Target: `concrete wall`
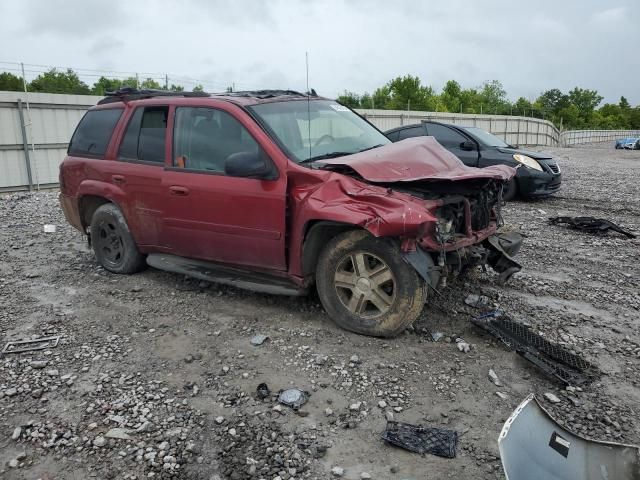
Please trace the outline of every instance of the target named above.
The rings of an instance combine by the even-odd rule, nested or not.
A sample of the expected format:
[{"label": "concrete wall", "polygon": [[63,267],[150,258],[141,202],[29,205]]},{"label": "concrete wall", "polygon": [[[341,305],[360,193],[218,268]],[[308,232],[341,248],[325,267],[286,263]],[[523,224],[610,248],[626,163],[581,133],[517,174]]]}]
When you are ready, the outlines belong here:
[{"label": "concrete wall", "polygon": [[[69,140],[78,122],[89,107],[96,104],[101,97],[80,95],[67,95],[36,93],[28,93],[29,109],[27,109],[24,92],[0,92],[0,190],[16,190],[29,188],[29,175],[33,186],[45,186],[58,183],[58,167],[65,154]],[[28,164],[25,153],[25,139],[28,146]],[[20,109],[24,123],[24,139],[20,116]]]},{"label": "concrete wall", "polygon": [[[28,93],[29,109],[26,104],[25,92],[0,92],[0,191],[28,189],[31,184],[35,188],[42,186],[55,186],[58,181],[58,168],[65,154],[69,140],[77,124],[86,110],[102,98],[95,96]],[[626,136],[640,136],[640,131],[569,131],[560,133],[551,122],[539,119],[513,116],[486,115],[362,109],[357,111],[383,131],[398,126],[416,123],[426,119],[468,126],[477,126],[493,133],[510,144],[550,146],[612,141]],[[23,123],[19,116],[22,109]]]},{"label": "concrete wall", "polygon": [[569,146],[596,143],[609,142],[615,143],[615,140],[630,137],[640,137],[640,130],[574,130],[562,132],[560,138],[560,146]]},{"label": "concrete wall", "polygon": [[534,118],[513,116],[465,114],[434,112],[402,111],[361,109],[358,112],[383,131],[400,126],[419,123],[423,120],[430,120],[466,126],[476,126],[490,132],[503,139],[507,143],[514,145],[530,145],[553,146],[558,145],[560,133],[551,122]]}]

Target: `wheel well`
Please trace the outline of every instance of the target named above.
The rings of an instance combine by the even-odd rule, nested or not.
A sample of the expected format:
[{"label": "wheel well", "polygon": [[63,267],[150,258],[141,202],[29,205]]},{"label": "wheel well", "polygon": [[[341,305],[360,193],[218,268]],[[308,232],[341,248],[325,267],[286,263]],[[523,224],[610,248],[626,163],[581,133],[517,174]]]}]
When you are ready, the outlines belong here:
[{"label": "wheel well", "polygon": [[317,263],[322,247],[328,243],[335,236],[346,231],[359,229],[361,228],[352,224],[329,221],[318,221],[312,222],[307,226],[303,244],[302,263],[302,274],[306,277],[315,273]]},{"label": "wheel well", "polygon": [[109,203],[113,203],[107,199],[103,197],[96,196],[90,195],[86,195],[81,198],[80,205],[80,213],[82,224],[85,229],[90,225],[93,215],[98,208],[103,205]]}]

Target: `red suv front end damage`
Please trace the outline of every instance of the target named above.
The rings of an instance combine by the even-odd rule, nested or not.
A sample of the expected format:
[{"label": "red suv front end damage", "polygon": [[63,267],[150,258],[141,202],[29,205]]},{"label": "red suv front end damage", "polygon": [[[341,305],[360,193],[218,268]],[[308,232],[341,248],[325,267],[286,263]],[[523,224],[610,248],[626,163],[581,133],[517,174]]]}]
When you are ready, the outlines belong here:
[{"label": "red suv front end damage", "polygon": [[301,232],[310,219],[335,221],[360,226],[375,236],[393,239],[406,261],[411,264],[432,288],[445,285],[448,276],[457,274],[470,266],[489,263],[499,274],[499,283],[503,283],[522,267],[512,259],[521,245],[522,237],[517,234],[496,234],[500,221],[501,196],[505,183],[516,174],[513,168],[501,165],[481,169],[468,167],[431,137],[417,137],[350,156],[324,161],[320,171],[313,172],[321,182],[310,188],[310,175],[305,173],[301,179],[294,171],[290,174],[294,229]]}]

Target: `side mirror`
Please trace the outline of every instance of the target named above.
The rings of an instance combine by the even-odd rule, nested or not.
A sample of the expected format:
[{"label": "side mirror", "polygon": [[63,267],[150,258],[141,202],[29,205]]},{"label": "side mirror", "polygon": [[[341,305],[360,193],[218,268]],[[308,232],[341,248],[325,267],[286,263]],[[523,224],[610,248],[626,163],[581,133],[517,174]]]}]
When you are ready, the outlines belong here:
[{"label": "side mirror", "polygon": [[470,140],[466,140],[460,144],[460,148],[463,150],[467,151],[471,151],[476,149],[476,147],[475,143]]},{"label": "side mirror", "polygon": [[274,172],[262,151],[257,152],[239,152],[228,156],[225,162],[225,173],[227,176],[265,179],[274,179]]}]

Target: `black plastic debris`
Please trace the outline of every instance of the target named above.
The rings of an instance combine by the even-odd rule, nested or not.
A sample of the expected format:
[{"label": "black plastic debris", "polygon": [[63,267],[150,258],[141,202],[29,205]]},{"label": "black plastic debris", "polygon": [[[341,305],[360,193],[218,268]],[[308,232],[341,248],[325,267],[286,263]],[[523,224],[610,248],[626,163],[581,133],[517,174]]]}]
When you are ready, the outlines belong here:
[{"label": "black plastic debris", "polygon": [[594,234],[605,234],[610,230],[614,231],[626,236],[628,238],[636,238],[637,235],[624,229],[618,225],[608,220],[591,217],[577,217],[559,216],[557,217],[550,217],[549,221],[551,225],[565,224],[572,228]]},{"label": "black plastic debris", "polygon": [[270,396],[271,393],[269,388],[267,384],[266,383],[263,383],[259,384],[256,390],[258,398],[264,399]]},{"label": "black plastic debris", "polygon": [[444,429],[436,427],[426,427],[400,422],[392,421],[388,421],[385,430],[382,434],[383,440],[391,444],[419,454],[429,453],[438,456],[448,458],[455,458],[458,439],[458,434],[456,431]]},{"label": "black plastic debris", "polygon": [[507,316],[499,309],[472,319],[472,323],[480,327],[502,341],[506,345],[533,364],[550,377],[558,380],[567,385],[581,385],[589,382],[599,376],[599,370],[592,364],[577,355],[531,331],[527,326],[513,320]]},{"label": "black plastic debris", "polygon": [[297,410],[308,401],[309,393],[296,388],[291,388],[293,389],[282,390],[279,392],[278,401],[282,404],[291,407],[292,409]]}]

